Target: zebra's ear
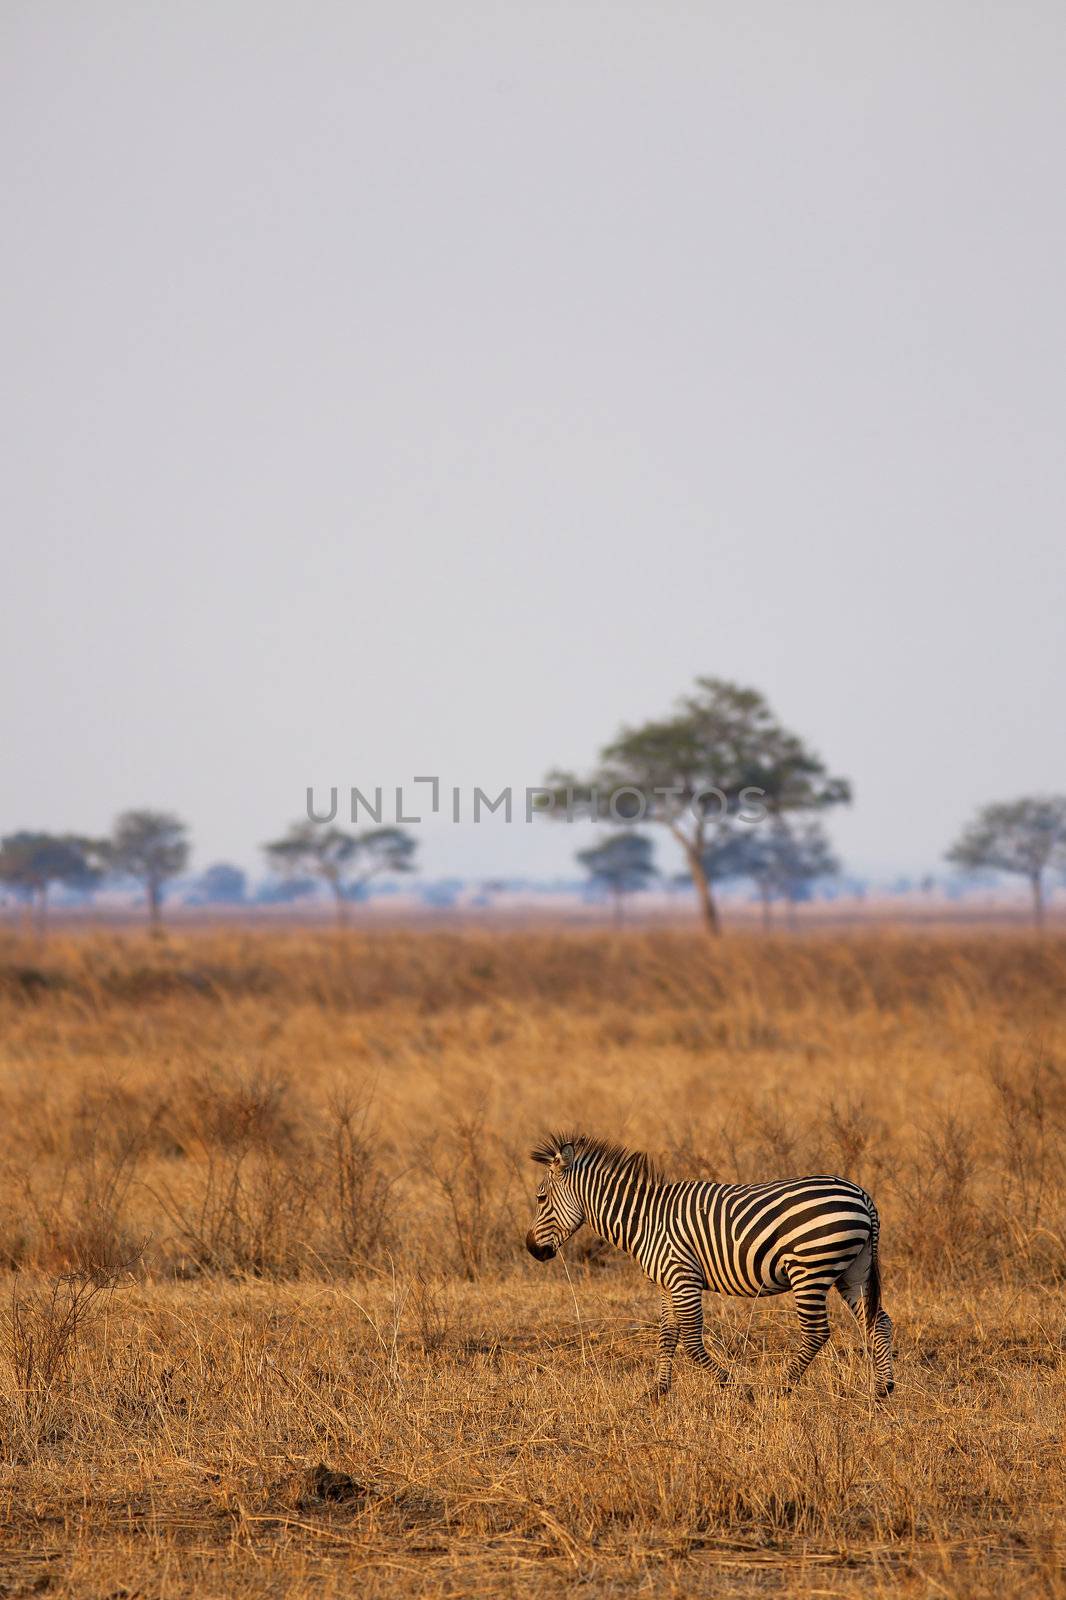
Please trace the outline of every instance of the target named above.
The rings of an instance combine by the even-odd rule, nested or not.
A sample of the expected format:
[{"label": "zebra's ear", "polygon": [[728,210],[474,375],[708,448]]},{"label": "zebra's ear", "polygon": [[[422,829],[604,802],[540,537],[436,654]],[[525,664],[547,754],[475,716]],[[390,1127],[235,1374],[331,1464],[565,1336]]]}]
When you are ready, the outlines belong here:
[{"label": "zebra's ear", "polygon": [[573,1162],[575,1154],[574,1144],[570,1143],[565,1143],[560,1148],[558,1154],[558,1158],[561,1170],[565,1171],[569,1169]]}]

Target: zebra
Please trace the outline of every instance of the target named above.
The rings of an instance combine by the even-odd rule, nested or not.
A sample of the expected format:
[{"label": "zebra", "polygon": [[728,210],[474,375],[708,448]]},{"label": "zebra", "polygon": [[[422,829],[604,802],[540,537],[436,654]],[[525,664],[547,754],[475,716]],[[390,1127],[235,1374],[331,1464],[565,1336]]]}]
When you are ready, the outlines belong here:
[{"label": "zebra", "polygon": [[823,1174],[747,1185],[695,1180],[668,1182],[647,1155],[579,1133],[547,1135],[530,1154],[547,1171],[537,1191],[537,1211],[525,1245],[537,1261],[548,1261],[585,1222],[604,1239],[634,1257],[660,1292],[658,1352],[652,1398],[663,1399],[670,1389],[673,1359],[679,1339],[689,1357],[724,1385],[731,1376],[714,1361],[704,1345],[702,1293],[708,1289],[732,1296],[763,1297],[793,1291],[803,1341],[787,1370],[786,1387],[797,1383],[830,1336],[826,1296],[835,1285],[864,1331],[879,1400],[893,1393],[892,1322],[882,1306],[878,1255],[879,1217],[871,1196],[855,1183]]}]

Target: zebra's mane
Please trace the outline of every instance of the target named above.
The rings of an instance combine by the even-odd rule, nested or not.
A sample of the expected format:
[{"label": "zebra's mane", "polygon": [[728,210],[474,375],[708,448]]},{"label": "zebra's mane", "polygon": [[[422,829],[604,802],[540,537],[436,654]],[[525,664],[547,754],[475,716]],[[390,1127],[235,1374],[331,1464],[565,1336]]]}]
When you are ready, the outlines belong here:
[{"label": "zebra's mane", "polygon": [[664,1179],[659,1167],[647,1153],[616,1144],[582,1133],[549,1133],[530,1151],[533,1161],[550,1166],[563,1147],[569,1144],[574,1147],[575,1159],[582,1158],[585,1163],[594,1162],[604,1172],[640,1177],[656,1184]]}]

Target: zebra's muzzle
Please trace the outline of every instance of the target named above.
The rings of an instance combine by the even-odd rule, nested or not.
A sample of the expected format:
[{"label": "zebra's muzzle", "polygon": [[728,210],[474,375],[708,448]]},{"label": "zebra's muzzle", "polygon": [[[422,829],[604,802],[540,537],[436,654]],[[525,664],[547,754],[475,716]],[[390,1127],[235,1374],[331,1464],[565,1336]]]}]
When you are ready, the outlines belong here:
[{"label": "zebra's muzzle", "polygon": [[533,1231],[531,1230],[527,1233],[526,1242],[526,1248],[535,1259],[542,1262],[552,1259],[556,1253],[556,1249],[553,1245],[541,1244],[536,1241]]}]

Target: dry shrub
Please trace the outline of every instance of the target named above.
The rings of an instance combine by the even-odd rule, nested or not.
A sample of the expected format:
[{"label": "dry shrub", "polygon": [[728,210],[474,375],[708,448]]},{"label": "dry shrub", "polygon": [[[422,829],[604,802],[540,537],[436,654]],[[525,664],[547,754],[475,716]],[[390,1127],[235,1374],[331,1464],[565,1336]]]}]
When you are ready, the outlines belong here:
[{"label": "dry shrub", "polygon": [[55,1277],[50,1283],[24,1288],[17,1277],[13,1281],[5,1323],[5,1353],[13,1382],[7,1438],[9,1452],[16,1461],[30,1459],[43,1444],[55,1441],[60,1436],[71,1404],[76,1356],[87,1325],[99,1314],[122,1278],[128,1278],[139,1257],[139,1250],[125,1262],[103,1264]]},{"label": "dry shrub", "polygon": [[333,1253],[347,1270],[359,1270],[378,1264],[389,1255],[395,1232],[393,1225],[394,1190],[400,1174],[387,1172],[383,1164],[383,1142],[372,1116],[371,1097],[342,1090],[333,1094],[327,1104],[327,1140],[320,1185],[323,1222],[333,1242]]},{"label": "dry shrub", "polygon": [[191,1199],[184,1199],[171,1187],[153,1190],[174,1228],[182,1270],[254,1276],[298,1276],[306,1264],[309,1224],[316,1193],[297,1151],[287,1155],[241,1146],[227,1149],[206,1148]]},{"label": "dry shrub", "polygon": [[162,1244],[161,1260],[183,1274],[210,1272],[272,1278],[373,1269],[387,1260],[393,1238],[392,1193],[399,1174],[386,1170],[384,1151],[372,1117],[371,1097],[345,1085],[314,1105],[296,1090],[291,1074],[280,1069],[236,1072],[217,1069],[188,1076],[180,1085],[167,1113],[177,1161],[170,1162],[172,1171],[150,1186],[172,1231]]},{"label": "dry shrub", "polygon": [[431,1355],[440,1351],[446,1344],[450,1331],[452,1319],[446,1288],[439,1278],[432,1278],[419,1270],[415,1275],[412,1287],[411,1298],[412,1313],[417,1327],[419,1344],[424,1354]]},{"label": "dry shrub", "polygon": [[18,1229],[5,1234],[5,1255],[12,1266],[33,1265],[44,1270],[82,1272],[117,1269],[142,1254],[144,1230],[129,1222],[129,1208],[141,1161],[157,1137],[166,1105],[155,1092],[138,1099],[125,1086],[96,1081],[85,1084],[65,1118],[53,1106],[49,1138],[26,1141],[44,1155],[21,1154],[8,1158],[5,1167],[11,1216],[19,1218]]},{"label": "dry shrub", "polygon": [[469,1116],[455,1116],[447,1130],[421,1150],[421,1163],[444,1200],[441,1251],[454,1271],[473,1281],[490,1265],[497,1266],[513,1258],[519,1223],[514,1200],[516,1161],[501,1139],[487,1130],[484,1107]]},{"label": "dry shrub", "polygon": [[996,1222],[1026,1268],[1040,1272],[1066,1273],[1066,1221],[1063,1199],[1066,1188],[1066,1076],[1051,1054],[1035,1046],[1009,1065],[993,1054],[988,1073],[996,1099],[997,1150],[999,1177]]},{"label": "dry shrub", "polygon": [[298,1274],[304,1263],[308,1242],[308,1221],[315,1203],[314,1174],[291,1108],[292,1082],[284,1071],[258,1068],[246,1072],[218,1070],[187,1075],[170,1107],[170,1127],[182,1159],[180,1177],[160,1180],[152,1189],[174,1231],[182,1270],[256,1276]]},{"label": "dry shrub", "polygon": [[176,1085],[169,1104],[169,1121],[174,1145],[180,1153],[186,1141],[220,1150],[283,1149],[291,1146],[296,1132],[291,1112],[292,1087],[289,1073],[278,1067],[259,1065],[247,1070],[235,1069],[232,1062],[223,1061],[213,1067],[187,1073]]}]

